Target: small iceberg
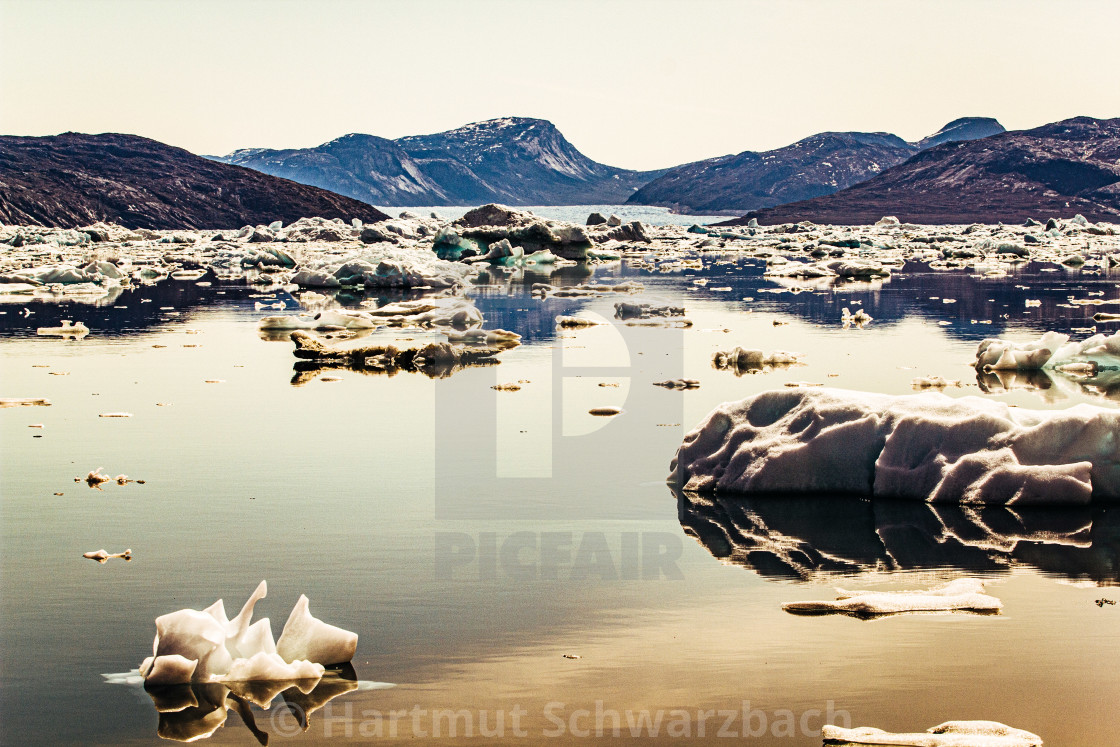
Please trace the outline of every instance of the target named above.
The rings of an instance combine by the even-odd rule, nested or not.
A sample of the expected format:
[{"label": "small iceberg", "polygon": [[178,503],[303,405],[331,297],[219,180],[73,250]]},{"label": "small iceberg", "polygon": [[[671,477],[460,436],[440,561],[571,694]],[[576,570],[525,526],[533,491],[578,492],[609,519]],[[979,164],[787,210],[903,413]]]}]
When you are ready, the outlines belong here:
[{"label": "small iceberg", "polygon": [[326,666],[347,663],[354,657],[358,635],[322,622],[310,615],[308,598],[301,595],[278,641],[274,642],[268,618],[251,623],[254,607],[267,593],[267,584],[263,580],[233,620],[227,618],[222,599],[203,611],[184,609],[156,618],[156,636],[153,643],[153,655],[142,662],[138,670],[146,685],[175,685],[191,683],[246,682],[281,680],[316,680],[323,676]]},{"label": "small iceberg", "polygon": [[61,320],[60,326],[54,327],[43,327],[37,328],[37,335],[42,336],[58,336],[80,338],[88,335],[90,331],[88,327],[80,321],[75,323],[70,320]]},{"label": "small iceberg", "polygon": [[906,613],[963,612],[983,614],[998,614],[1002,608],[1000,600],[984,593],[983,583],[978,579],[962,578],[931,590],[921,591],[848,591],[837,588],[837,600],[825,601],[804,601],[785,604],[782,608],[788,612],[801,615],[845,614],[865,619]]}]

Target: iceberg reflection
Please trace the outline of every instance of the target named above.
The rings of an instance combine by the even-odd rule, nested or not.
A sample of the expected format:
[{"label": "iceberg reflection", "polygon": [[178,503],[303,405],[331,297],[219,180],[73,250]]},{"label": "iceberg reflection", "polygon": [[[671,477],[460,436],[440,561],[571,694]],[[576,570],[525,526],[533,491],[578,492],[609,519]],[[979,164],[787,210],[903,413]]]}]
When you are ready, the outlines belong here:
[{"label": "iceberg reflection", "polygon": [[770,579],[810,581],[863,573],[945,568],[969,572],[996,572],[1024,566],[1071,580],[1090,580],[1101,586],[1120,586],[1120,508],[1104,506],[1040,507],[1011,508],[1000,505],[964,505],[866,499],[846,496],[718,497],[671,489],[677,499],[679,520],[685,533],[697,539],[714,557],[755,571]]},{"label": "iceberg reflection", "polygon": [[[267,711],[274,707],[288,712],[281,723],[278,709],[266,719],[269,724],[298,724],[299,732],[307,731],[312,723],[312,715],[332,700],[353,691],[391,688],[393,684],[358,680],[354,668],[348,664],[331,670],[321,679],[276,681],[195,683],[174,685],[144,685],[144,690],[151,699],[158,714],[157,736],[165,740],[191,742],[212,737],[220,727],[225,726],[230,710],[234,711],[260,745],[267,745],[271,736],[295,736],[295,728],[284,728],[277,734],[271,734],[257,723],[258,716],[253,707]],[[141,685],[142,679],[137,671],[125,674],[104,676],[111,683]]]}]

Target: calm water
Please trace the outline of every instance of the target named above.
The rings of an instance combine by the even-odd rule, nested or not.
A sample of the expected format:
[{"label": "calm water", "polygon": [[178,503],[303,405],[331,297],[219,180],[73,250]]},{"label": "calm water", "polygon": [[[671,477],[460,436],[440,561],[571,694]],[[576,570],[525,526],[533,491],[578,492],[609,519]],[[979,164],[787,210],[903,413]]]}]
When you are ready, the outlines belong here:
[{"label": "calm water", "polygon": [[[797,381],[904,394],[917,374],[962,380],[951,396],[983,393],[1026,407],[1118,406],[1106,380],[1086,388],[1067,380],[978,381],[970,365],[977,341],[998,334],[1026,340],[1047,329],[1084,329],[1095,308],[1067,304],[1092,292],[1115,299],[1120,276],[1027,270],[1005,279],[908,269],[884,283],[790,294],[762,277],[761,262],[710,256],[704,271],[658,276],[615,265],[598,270],[596,279],[640,278],[645,296],[683,303],[696,326],[686,330],[607,325],[555,335],[553,317],[578,311],[612,317],[615,298],[537,300],[527,294],[531,282],[578,283],[586,270],[500,279],[471,291],[488,323],[525,336],[496,366],[462,371],[444,380],[330,370],[336,382],[295,371],[291,344],[260,339],[252,290],[172,281],[124,293],[105,306],[0,305],[0,396],[48,397],[54,406],[2,410],[0,736],[5,744],[156,744],[171,718],[139,687],[106,683],[101,674],[128,671],[147,655],[157,615],[222,599],[235,611],[262,578],[270,595],[257,608],[278,633],[300,592],[309,595],[313,614],[360,634],[354,675],[397,687],[347,692],[312,714],[305,733],[277,702],[251,714],[273,742],[390,742],[390,711],[399,741],[419,738],[450,742],[595,742],[597,717],[609,739],[617,711],[623,737],[630,733],[626,712],[677,721],[697,743],[711,740],[728,715],[701,717],[704,711],[738,712],[727,729],[757,744],[811,745],[829,707],[858,724],[908,732],[953,719],[992,719],[1033,731],[1054,745],[1101,745],[1114,741],[1111,704],[1120,696],[1118,606],[1096,605],[1120,584],[1120,514],[1110,507],[1023,511],[961,509],[821,496],[792,500],[733,500],[674,494],[663,482],[683,434],[718,403]],[[867,622],[843,617],[802,618],[781,611],[783,602],[828,597],[833,588],[920,588],[963,575],[985,576],[1006,607],[1002,616],[907,616]],[[806,365],[740,377],[710,368],[711,352],[737,345],[802,352]],[[35,337],[34,330],[63,318],[82,319],[94,332],[81,342]],[[72,479],[97,467],[146,481],[95,491]],[[257,744],[233,710],[209,744]],[[863,306],[875,319],[867,329],[840,329],[843,306]],[[97,548],[134,550],[134,560],[95,565],[80,554]],[[682,376],[701,380],[699,390],[670,392],[651,383]],[[589,407],[622,406],[616,418],[592,418]],[[492,384],[523,381],[519,392],[495,392]],[[453,728],[432,709],[461,711]],[[131,412],[132,418],[98,418],[110,410]]]},{"label": "calm water", "polygon": [[[638,220],[649,225],[691,225],[695,223],[704,224],[727,220],[733,214],[717,215],[683,215],[671,212],[668,208],[653,206],[623,204],[619,205],[518,206],[516,209],[529,211],[545,218],[565,221],[583,225],[590,214],[597,212],[606,217],[614,213],[626,222]],[[391,216],[397,216],[405,210],[421,215],[428,215],[434,212],[446,219],[456,219],[475,206],[451,206],[407,207],[377,206]]]}]

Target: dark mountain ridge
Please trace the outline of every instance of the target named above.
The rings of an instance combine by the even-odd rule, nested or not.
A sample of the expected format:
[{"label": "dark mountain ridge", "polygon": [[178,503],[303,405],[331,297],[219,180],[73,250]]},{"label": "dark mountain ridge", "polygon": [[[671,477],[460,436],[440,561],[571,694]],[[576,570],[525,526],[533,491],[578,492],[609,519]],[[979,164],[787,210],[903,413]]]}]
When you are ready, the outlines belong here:
[{"label": "dark mountain ridge", "polygon": [[101,220],[133,228],[166,229],[222,228],[281,221],[290,222],[309,215],[376,222],[388,216],[368,204],[314,187],[247,169],[210,160],[175,147],[135,135],[66,133],[47,137],[0,136],[0,218],[2,222],[78,228]]},{"label": "dark mountain ridge", "polygon": [[825,195],[867,180],[927,148],[949,141],[986,137],[1006,131],[994,118],[961,118],[947,124],[936,133],[913,143],[886,132],[827,132],[815,134],[783,148],[761,152],[750,151],[686,164],[672,169],[635,192],[628,203],[666,206],[682,212],[703,213],[753,210]]},{"label": "dark mountain ridge", "polygon": [[744,223],[753,218],[764,224],[807,221],[835,224],[869,224],[888,214],[907,222],[925,224],[981,222],[1021,222],[1028,218],[1071,217],[1079,213],[1092,221],[1120,222],[1120,118],[1099,120],[1087,117],[1078,117],[1023,131],[1011,131],[978,140],[945,143],[929,149],[871,179],[833,194],[751,212],[728,224]]}]

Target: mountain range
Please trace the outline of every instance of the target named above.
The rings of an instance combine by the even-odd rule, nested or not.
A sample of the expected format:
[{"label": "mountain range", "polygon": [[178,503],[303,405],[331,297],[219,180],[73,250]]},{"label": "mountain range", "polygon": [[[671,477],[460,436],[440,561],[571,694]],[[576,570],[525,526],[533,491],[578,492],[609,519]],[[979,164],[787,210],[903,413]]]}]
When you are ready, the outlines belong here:
[{"label": "mountain range", "polygon": [[628,203],[665,206],[681,212],[698,214],[754,210],[825,195],[867,180],[924,150],[946,142],[978,139],[1004,132],[1004,127],[993,118],[962,118],[949,123],[934,134],[915,142],[907,142],[890,133],[834,132],[819,133],[782,148],[763,152],[749,151],[695,162],[672,168],[631,195]]},{"label": "mountain range", "polygon": [[[726,204],[766,204],[730,222],[869,223],[887,214],[914,223],[997,222],[1084,214],[1088,219],[1120,222],[1120,120],[1079,117],[1025,131],[1005,131],[994,119],[957,119],[932,136],[910,143],[888,133],[822,133],[773,151],[741,153],[654,172],[629,171],[600,164],[582,155],[548,121],[520,118],[490,120],[443,133],[389,140],[368,135],[348,135],[312,149],[281,151],[255,149],[236,151],[221,162],[135,135],[66,133],[51,137],[0,137],[0,222],[77,226],[101,220],[138,228],[224,227],[319,215],[374,222],[386,216],[370,204],[476,204],[491,201],[519,204],[572,204],[653,203],[713,211]],[[292,179],[260,172],[270,170]]]},{"label": "mountain range", "polygon": [[291,222],[307,215],[377,222],[388,216],[370,205],[332,192],[204,158],[182,149],[134,135],[65,133],[47,137],[0,136],[0,222],[67,227],[85,226],[98,221],[112,222],[131,228],[166,229],[221,228],[282,221]]},{"label": "mountain range", "polygon": [[313,148],[280,150],[257,148],[242,149],[215,159],[327,189],[372,204],[402,206],[439,205],[476,205],[493,201],[513,205],[623,204],[639,187],[666,172],[626,170],[598,163],[579,152],[550,121],[539,119],[508,117],[475,123],[437,134],[405,137],[394,140],[364,134],[349,134]]},{"label": "mountain range", "polygon": [[906,222],[925,224],[976,222],[1020,222],[1028,218],[1072,217],[1079,212],[1092,221],[1120,222],[1120,118],[1108,119],[1077,117],[1027,130],[1006,132],[974,141],[945,143],[922,152],[871,179],[829,195],[754,211],[728,223],[745,223],[753,218],[764,224],[810,221],[817,223],[868,224],[887,214]]}]

